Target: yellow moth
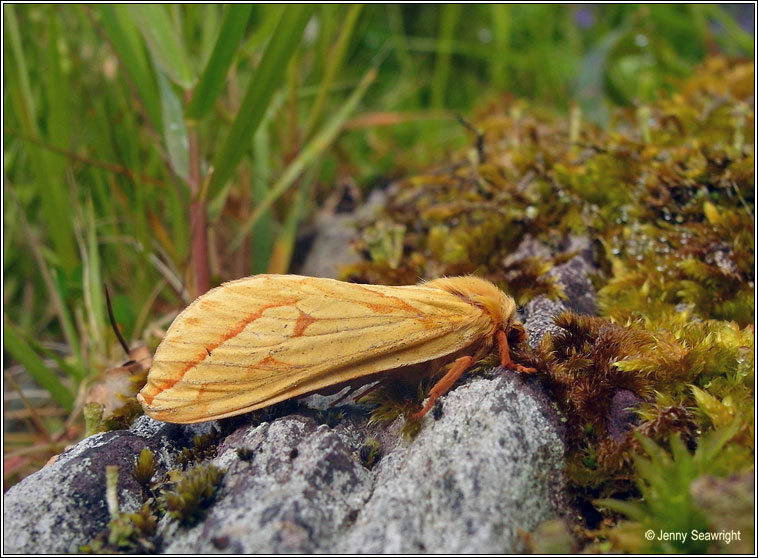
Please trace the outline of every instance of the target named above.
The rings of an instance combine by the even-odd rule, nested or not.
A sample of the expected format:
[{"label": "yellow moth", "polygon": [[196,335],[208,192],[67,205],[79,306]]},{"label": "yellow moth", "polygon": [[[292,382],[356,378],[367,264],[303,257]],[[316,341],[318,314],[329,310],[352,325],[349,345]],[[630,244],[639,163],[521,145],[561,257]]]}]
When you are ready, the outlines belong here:
[{"label": "yellow moth", "polygon": [[156,351],[147,383],[137,396],[149,417],[175,423],[193,423],[228,417],[265,407],[291,398],[340,386],[362,384],[395,374],[404,376],[420,369],[425,373],[445,372],[432,389],[425,405],[415,416],[421,418],[473,363],[487,354],[497,343],[502,366],[529,373],[535,370],[512,363],[507,336],[523,341],[524,327],[516,320],[514,300],[487,280],[471,276],[438,279],[411,286],[381,286],[347,283],[331,279],[284,275],[258,275],[223,284],[198,298],[176,318]]}]

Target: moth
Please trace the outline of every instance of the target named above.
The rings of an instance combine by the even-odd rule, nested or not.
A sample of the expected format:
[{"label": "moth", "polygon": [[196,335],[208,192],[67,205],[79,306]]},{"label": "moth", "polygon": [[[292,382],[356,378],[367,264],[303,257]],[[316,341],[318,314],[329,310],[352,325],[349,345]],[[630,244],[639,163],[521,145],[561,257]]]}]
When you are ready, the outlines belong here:
[{"label": "moth", "polygon": [[156,351],[145,386],[137,396],[147,415],[155,419],[175,423],[195,423],[238,415],[302,395],[369,383],[380,379],[425,374],[441,375],[415,419],[423,417],[469,367],[498,346],[501,366],[526,374],[536,370],[512,362],[508,341],[524,341],[524,329],[515,316],[516,302],[488,280],[470,276],[442,278],[410,286],[382,286],[348,283],[326,278],[265,274],[229,282],[202,295],[177,316]]}]

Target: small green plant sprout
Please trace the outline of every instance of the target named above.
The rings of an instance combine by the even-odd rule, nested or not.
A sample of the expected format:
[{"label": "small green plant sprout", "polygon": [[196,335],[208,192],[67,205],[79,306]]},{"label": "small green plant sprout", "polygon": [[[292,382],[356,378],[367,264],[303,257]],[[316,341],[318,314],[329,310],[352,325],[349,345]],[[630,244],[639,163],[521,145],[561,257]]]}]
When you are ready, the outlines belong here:
[{"label": "small green plant sprout", "polygon": [[146,502],[140,510],[134,513],[124,513],[119,510],[118,497],[118,478],[119,474],[117,466],[106,466],[106,500],[111,518],[106,529],[95,537],[90,543],[81,547],[80,551],[84,553],[143,553],[154,552],[156,548],[157,519],[151,510],[150,501]]},{"label": "small green plant sprout", "polygon": [[83,415],[85,423],[85,437],[88,437],[94,434],[104,431],[105,429],[103,425],[103,418],[104,406],[99,403],[92,402],[90,403],[86,403],[83,408]]},{"label": "small green plant sprout", "polygon": [[156,471],[156,465],[153,452],[148,448],[143,448],[137,458],[136,463],[132,471],[132,475],[144,491],[148,491],[152,479]]},{"label": "small green plant sprout", "polygon": [[315,418],[319,423],[324,424],[331,428],[333,428],[342,422],[345,416],[344,410],[336,408],[330,407],[324,410],[319,410],[316,414]]}]

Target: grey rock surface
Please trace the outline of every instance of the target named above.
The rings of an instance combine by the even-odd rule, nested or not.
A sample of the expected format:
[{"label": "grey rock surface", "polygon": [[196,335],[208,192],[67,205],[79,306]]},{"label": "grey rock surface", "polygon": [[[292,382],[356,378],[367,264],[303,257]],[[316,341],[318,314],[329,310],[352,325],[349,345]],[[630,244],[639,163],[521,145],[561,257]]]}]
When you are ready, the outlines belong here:
[{"label": "grey rock surface", "polygon": [[532,349],[536,348],[546,334],[554,334],[561,330],[554,322],[555,317],[562,312],[568,309],[562,302],[553,300],[541,295],[536,297],[525,306],[523,310],[524,317],[523,321],[527,334],[527,342]]},{"label": "grey rock surface", "polygon": [[75,552],[105,528],[110,519],[105,498],[105,472],[108,465],[116,465],[120,469],[118,492],[121,511],[132,512],[143,506],[139,486],[129,473],[133,469],[137,456],[143,448],[149,448],[156,454],[159,474],[177,466],[176,455],[180,447],[189,443],[196,434],[211,427],[207,425],[187,427],[156,422],[141,416],[130,431],[116,431],[98,434],[88,437],[61,454],[56,461],[11,487],[3,497],[3,553],[62,553]]},{"label": "grey rock surface", "polygon": [[564,304],[568,309],[581,314],[595,315],[597,313],[596,292],[590,278],[593,269],[581,256],[575,256],[567,262],[552,269],[546,274],[555,278],[557,283],[561,286],[565,297]]},{"label": "grey rock surface", "polygon": [[356,222],[366,219],[370,219],[379,212],[386,202],[386,195],[381,191],[374,191],[364,204],[351,213],[339,214],[328,213],[317,216],[313,224],[314,236],[312,243],[308,252],[298,271],[302,275],[315,277],[338,278],[340,267],[361,261],[358,255],[352,248],[352,242],[357,236]]},{"label": "grey rock surface", "polygon": [[[518,530],[528,531],[562,511],[563,464],[560,425],[537,379],[498,369],[466,380],[443,399],[442,417],[425,416],[420,433],[410,441],[399,435],[402,418],[380,431],[367,432],[364,417],[356,413],[333,428],[317,423],[307,410],[255,426],[240,426],[222,441],[213,463],[226,470],[221,490],[204,520],[192,528],[179,527],[166,516],[161,521],[165,553],[226,553],[509,552],[519,548]],[[117,464],[122,472],[119,499],[122,511],[135,511],[142,503],[139,491],[129,474],[142,447],[154,448],[162,471],[177,466],[176,452],[199,432],[199,428],[161,424],[143,416],[130,431],[119,431],[89,437],[61,456],[58,461],[29,477],[6,492],[4,511],[4,552],[74,552],[108,525],[104,475],[106,465]],[[360,463],[359,449],[369,435],[382,441],[383,457],[371,471]],[[251,461],[241,461],[235,449],[243,447],[254,450]]]},{"label": "grey rock surface", "polygon": [[397,553],[498,553],[513,552],[519,549],[518,530],[531,531],[542,521],[557,514],[561,508],[563,448],[557,418],[549,409],[549,402],[533,379],[502,370],[492,378],[475,378],[444,398],[443,416],[437,421],[427,417],[422,431],[411,444],[400,444],[376,467],[371,496],[353,525],[335,547],[336,552]]}]

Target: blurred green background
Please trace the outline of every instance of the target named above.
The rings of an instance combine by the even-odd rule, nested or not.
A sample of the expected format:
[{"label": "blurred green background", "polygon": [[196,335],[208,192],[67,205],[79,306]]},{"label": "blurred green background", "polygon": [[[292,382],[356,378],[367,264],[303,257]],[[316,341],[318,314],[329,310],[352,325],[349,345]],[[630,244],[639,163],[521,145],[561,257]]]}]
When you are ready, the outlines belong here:
[{"label": "blurred green background", "polygon": [[287,272],[300,229],[340,183],[355,183],[364,193],[409,170],[446,161],[446,155],[472,141],[454,114],[471,119],[476,109],[510,95],[559,113],[577,105],[587,120],[603,126],[613,106],[646,103],[662,90],[671,89],[709,54],[753,58],[753,5],[453,5],[66,5],[4,5],[4,189],[4,391],[6,484],[82,435],[80,415],[87,380],[126,358],[109,324],[103,285],[110,287],[116,320],[128,341],[152,343],[180,309],[201,292],[225,280],[262,272]]}]

